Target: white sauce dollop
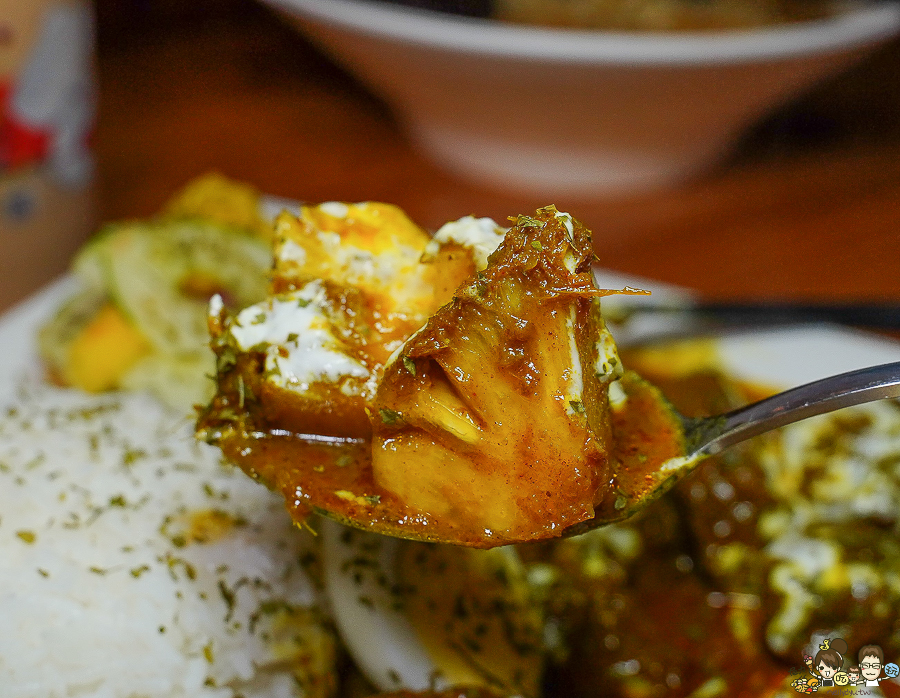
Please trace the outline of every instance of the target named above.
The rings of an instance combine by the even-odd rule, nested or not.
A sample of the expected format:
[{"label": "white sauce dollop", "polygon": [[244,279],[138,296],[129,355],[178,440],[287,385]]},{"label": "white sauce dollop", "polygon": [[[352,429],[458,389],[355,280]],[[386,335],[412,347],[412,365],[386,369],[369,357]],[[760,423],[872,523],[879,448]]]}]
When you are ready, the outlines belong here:
[{"label": "white sauce dollop", "polygon": [[340,383],[345,377],[369,378],[369,369],[343,351],[340,341],[332,331],[333,324],[326,313],[324,287],[317,280],[294,292],[272,297],[266,301],[249,307],[240,312],[229,331],[241,350],[248,351],[255,347],[265,346],[267,370],[272,381],[283,386],[295,386],[305,390],[311,383],[320,382]]},{"label": "white sauce dollop", "polygon": [[454,221],[448,222],[441,227],[427,246],[425,252],[426,256],[434,256],[439,250],[441,246],[452,243],[468,248],[472,251],[474,261],[478,270],[486,269],[488,256],[495,251],[505,236],[506,230],[498,225],[493,219],[486,217],[478,218],[467,216]]}]

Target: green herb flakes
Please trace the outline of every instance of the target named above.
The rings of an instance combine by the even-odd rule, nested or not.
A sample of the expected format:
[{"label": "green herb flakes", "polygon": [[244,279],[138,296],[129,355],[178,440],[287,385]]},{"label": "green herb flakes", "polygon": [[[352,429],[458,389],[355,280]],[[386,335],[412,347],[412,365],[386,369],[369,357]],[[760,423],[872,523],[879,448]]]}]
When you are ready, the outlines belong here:
[{"label": "green herb flakes", "polygon": [[35,543],[37,539],[36,535],[33,531],[27,530],[18,530],[15,535],[24,542],[30,545]]},{"label": "green herb flakes", "polygon": [[402,416],[399,412],[386,408],[381,408],[378,412],[383,423],[389,425],[393,425],[401,421],[402,421]]}]

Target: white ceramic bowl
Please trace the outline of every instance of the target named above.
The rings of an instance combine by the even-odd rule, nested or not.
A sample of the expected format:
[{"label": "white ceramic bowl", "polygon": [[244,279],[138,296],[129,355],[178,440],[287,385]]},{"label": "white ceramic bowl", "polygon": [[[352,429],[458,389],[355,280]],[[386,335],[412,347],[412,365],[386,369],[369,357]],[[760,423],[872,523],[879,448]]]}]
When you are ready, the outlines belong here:
[{"label": "white ceramic bowl", "polygon": [[726,154],[749,125],[816,82],[849,66],[900,29],[900,3],[861,3],[832,19],[743,31],[691,33],[637,33],[584,31],[515,25],[362,0],[266,0],[385,99],[424,150],[445,168],[486,185],[541,194],[590,197],[666,186],[702,171]]}]

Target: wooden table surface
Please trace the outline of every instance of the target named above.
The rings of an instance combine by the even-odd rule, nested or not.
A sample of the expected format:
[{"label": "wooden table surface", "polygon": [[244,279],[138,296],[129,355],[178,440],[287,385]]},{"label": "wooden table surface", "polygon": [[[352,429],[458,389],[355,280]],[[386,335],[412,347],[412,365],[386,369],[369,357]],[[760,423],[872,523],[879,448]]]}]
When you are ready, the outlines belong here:
[{"label": "wooden table surface", "polygon": [[417,153],[384,105],[260,5],[247,0],[156,1],[98,0],[100,105],[97,142],[102,219],[150,215],[179,185],[210,169],[251,182],[267,193],[307,200],[380,200],[398,204],[427,228],[467,214],[494,216],[498,220],[551,203],[581,219],[595,232],[597,253],[605,267],[691,287],[710,297],[759,297],[789,299],[900,299],[900,43],[890,45],[848,75],[821,88],[752,133],[731,160],[709,175],[673,190],[638,197],[592,202],[524,196],[479,188],[452,177]]}]

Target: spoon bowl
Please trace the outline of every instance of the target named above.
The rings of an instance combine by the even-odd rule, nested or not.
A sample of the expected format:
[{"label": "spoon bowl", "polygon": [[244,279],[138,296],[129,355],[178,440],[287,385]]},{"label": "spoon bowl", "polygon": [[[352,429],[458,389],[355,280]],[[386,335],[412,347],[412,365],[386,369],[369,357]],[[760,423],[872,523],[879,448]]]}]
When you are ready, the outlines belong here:
[{"label": "spoon bowl", "polygon": [[877,400],[900,397],[900,362],[892,362],[839,374],[794,388],[720,416],[685,420],[689,452],[701,456],[713,455],[741,441],[791,423],[839,409]]},{"label": "spoon bowl", "polygon": [[805,384],[720,415],[695,418],[679,416],[682,424],[684,453],[666,461],[654,472],[629,479],[642,484],[633,490],[623,481],[597,508],[597,514],[592,518],[565,529],[562,536],[577,535],[594,528],[627,518],[667,491],[696,467],[701,461],[745,440],[783,426],[840,409],[878,400],[900,397],[900,362],[892,362],[838,374]]}]

